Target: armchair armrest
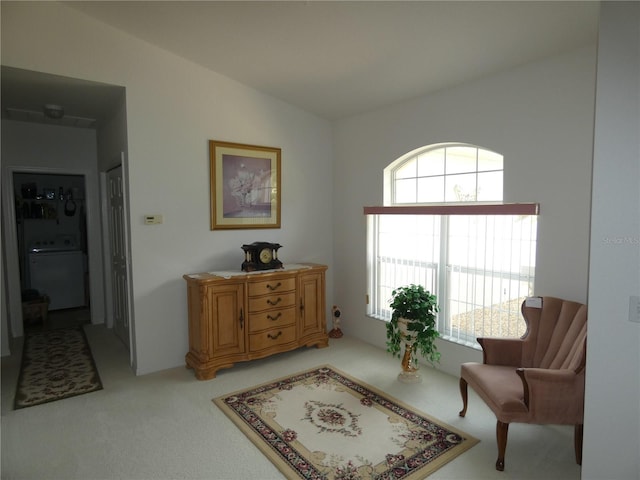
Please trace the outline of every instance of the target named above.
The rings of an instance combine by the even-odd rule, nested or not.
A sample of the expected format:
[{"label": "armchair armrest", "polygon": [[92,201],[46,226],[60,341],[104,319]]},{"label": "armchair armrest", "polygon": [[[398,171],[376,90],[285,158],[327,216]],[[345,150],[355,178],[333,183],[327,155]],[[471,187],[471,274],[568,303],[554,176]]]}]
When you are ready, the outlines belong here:
[{"label": "armchair armrest", "polygon": [[477,339],[483,350],[483,364],[510,366],[521,366],[522,362],[522,351],[523,339],[481,337]]},{"label": "armchair armrest", "polygon": [[519,368],[515,370],[523,382],[524,392],[524,401],[530,412],[530,423],[582,424],[583,419],[584,387],[584,374],[567,369]]}]

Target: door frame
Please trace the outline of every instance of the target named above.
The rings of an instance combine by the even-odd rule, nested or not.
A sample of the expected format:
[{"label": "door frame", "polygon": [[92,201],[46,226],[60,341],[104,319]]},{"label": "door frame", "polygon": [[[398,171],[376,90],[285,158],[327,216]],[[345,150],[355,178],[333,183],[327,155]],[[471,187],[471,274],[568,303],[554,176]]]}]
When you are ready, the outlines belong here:
[{"label": "door frame", "polygon": [[[88,187],[87,171],[81,169],[45,167],[8,166],[2,169],[2,212],[4,217],[3,234],[3,249],[5,253],[6,273],[6,286],[8,321],[10,325],[10,335],[14,338],[24,336],[24,331],[22,311],[20,272],[18,257],[18,251],[15,204],[14,173],[70,175],[82,176],[84,179],[85,191]],[[86,219],[87,229],[96,219],[92,218],[91,209],[86,208]],[[92,323],[99,323],[100,315],[91,308],[91,317]],[[89,241],[86,249],[88,257],[99,254],[92,247]],[[90,280],[96,274],[89,269]],[[94,296],[94,292],[90,292],[90,299]],[[89,197],[85,201],[90,202]]]}]

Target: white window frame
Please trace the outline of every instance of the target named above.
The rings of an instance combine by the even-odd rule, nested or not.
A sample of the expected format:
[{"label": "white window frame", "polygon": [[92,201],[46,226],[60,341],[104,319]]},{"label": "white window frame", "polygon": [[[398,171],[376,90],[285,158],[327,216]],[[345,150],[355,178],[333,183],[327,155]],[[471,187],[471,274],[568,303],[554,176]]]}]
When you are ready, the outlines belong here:
[{"label": "white window frame", "polygon": [[[384,191],[385,207],[365,207],[365,212],[368,216],[367,248],[369,304],[367,310],[369,316],[387,321],[391,318],[387,298],[380,298],[392,289],[407,283],[420,283],[439,297],[440,311],[437,326],[443,338],[478,348],[475,338],[486,333],[478,334],[474,325],[473,331],[462,331],[453,323],[462,322],[459,318],[453,322],[451,316],[456,304],[449,299],[451,277],[456,275],[474,279],[491,277],[505,279],[505,291],[513,285],[525,291],[518,297],[532,295],[535,276],[535,241],[537,226],[535,216],[539,211],[539,204],[510,204],[472,201],[441,203],[407,203],[395,202],[396,171],[426,152],[453,147],[461,147],[494,153],[473,145],[456,143],[432,145],[415,150],[393,162],[385,169],[385,180]],[[529,252],[528,265],[522,272],[497,272],[450,265],[447,251],[449,243],[448,227],[450,215],[467,215],[470,222],[478,223],[495,221],[511,223],[533,215],[528,224],[531,231],[523,233],[525,246],[533,238],[533,254]],[[432,215],[434,221],[439,222],[438,235],[439,249],[437,261],[411,260],[386,260],[379,257],[381,215]],[[394,284],[395,278],[382,280],[381,271],[389,269],[383,265],[385,261],[400,261],[404,276],[410,269],[409,276],[405,276],[399,284]],[[512,331],[511,327],[506,331],[491,330],[489,334],[516,337],[521,336],[522,330]],[[521,320],[519,311],[503,312],[509,316]],[[504,315],[491,305],[491,315]],[[511,242],[517,247],[516,237],[507,237],[506,242]],[[496,200],[502,200],[502,183],[500,179],[500,193]],[[412,179],[405,174],[404,179]],[[498,221],[494,216],[501,216]],[[500,283],[501,291],[504,284]],[[485,306],[482,299],[481,306]]]}]

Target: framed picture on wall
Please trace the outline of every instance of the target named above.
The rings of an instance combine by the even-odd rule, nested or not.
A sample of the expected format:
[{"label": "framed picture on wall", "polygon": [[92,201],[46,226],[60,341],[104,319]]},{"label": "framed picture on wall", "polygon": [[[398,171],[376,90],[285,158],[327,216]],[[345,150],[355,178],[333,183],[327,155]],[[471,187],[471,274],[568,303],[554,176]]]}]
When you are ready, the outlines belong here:
[{"label": "framed picture on wall", "polygon": [[211,230],[226,229],[280,228],[281,170],[281,149],[277,148],[242,144],[210,140],[210,176]]}]

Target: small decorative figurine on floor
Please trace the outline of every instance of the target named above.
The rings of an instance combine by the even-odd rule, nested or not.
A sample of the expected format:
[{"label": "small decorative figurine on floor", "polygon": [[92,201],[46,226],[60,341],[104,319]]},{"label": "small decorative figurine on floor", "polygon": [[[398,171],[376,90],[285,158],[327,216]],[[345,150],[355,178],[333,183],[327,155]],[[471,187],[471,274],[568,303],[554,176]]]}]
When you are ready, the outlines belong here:
[{"label": "small decorative figurine on floor", "polygon": [[333,327],[331,331],[329,332],[328,336],[331,338],[339,338],[343,336],[343,333],[340,328],[341,318],[341,312],[338,306],[333,305],[332,310],[332,321]]}]

